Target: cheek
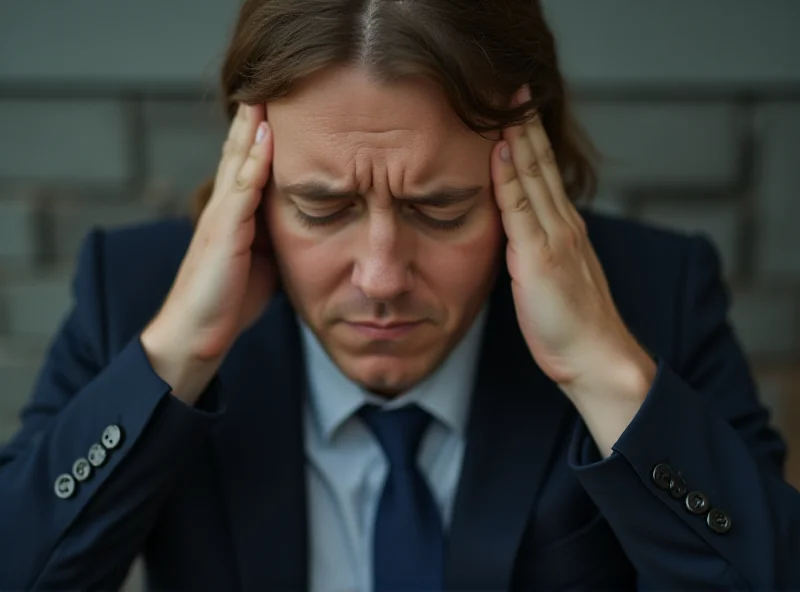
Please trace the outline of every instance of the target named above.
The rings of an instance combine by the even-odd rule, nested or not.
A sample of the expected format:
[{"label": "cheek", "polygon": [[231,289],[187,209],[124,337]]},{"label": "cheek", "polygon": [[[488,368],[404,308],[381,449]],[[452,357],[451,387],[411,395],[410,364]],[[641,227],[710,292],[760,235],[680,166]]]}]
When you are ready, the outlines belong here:
[{"label": "cheek", "polygon": [[459,302],[466,303],[481,297],[487,292],[497,268],[499,252],[502,244],[503,233],[501,220],[496,208],[487,207],[485,211],[474,212],[480,216],[466,230],[463,239],[452,243],[443,243],[430,239],[429,243],[421,246],[425,256],[418,261],[419,270],[434,290],[452,303]]},{"label": "cheek", "polygon": [[324,243],[310,237],[297,220],[291,206],[280,202],[280,198],[273,195],[269,200],[266,210],[267,216],[267,225],[276,260],[279,266],[282,280],[296,297],[305,302],[316,299],[316,294],[330,292],[331,283],[337,281],[339,261],[335,254],[340,251],[326,247]]}]

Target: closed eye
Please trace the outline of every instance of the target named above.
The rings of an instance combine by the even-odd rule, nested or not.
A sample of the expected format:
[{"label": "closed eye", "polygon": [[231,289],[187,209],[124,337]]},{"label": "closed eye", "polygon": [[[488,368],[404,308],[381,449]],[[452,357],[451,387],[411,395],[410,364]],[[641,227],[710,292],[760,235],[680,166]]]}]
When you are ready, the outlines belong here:
[{"label": "closed eye", "polygon": [[406,209],[411,211],[415,217],[425,224],[433,228],[443,230],[450,230],[455,229],[463,225],[466,220],[468,212],[463,212],[463,206],[457,209],[453,208],[451,204],[443,204],[439,206],[434,206],[428,205],[420,207],[412,204],[408,204]]},{"label": "closed eye", "polygon": [[294,208],[297,219],[307,228],[328,226],[342,219],[349,214],[352,209],[352,206],[348,206],[326,215],[312,215],[305,212],[300,208],[296,206]]}]

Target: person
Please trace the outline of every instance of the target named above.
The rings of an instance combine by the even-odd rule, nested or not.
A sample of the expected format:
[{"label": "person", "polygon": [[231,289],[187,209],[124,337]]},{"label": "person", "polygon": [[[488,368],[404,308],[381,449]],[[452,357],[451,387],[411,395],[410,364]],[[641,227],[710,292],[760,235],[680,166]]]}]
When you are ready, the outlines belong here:
[{"label": "person", "polygon": [[89,234],[76,267],[74,307],[54,340],[17,433],[0,455],[0,588],[33,590],[119,588],[135,556],[144,555],[150,588],[171,590],[452,591],[596,589],[800,589],[800,495],[783,479],[784,442],[772,428],[727,315],[728,297],[716,253],[707,239],[614,219],[575,205],[594,191],[596,158],[572,115],[553,40],[538,1],[422,0],[246,0],[240,13],[222,72],[223,96],[231,124],[216,177],[198,193],[196,217]]}]

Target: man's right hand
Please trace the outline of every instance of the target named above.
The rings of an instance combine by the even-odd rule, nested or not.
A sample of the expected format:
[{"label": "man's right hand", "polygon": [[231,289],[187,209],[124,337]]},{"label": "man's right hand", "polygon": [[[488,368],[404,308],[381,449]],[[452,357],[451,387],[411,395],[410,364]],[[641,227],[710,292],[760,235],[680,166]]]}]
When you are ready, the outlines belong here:
[{"label": "man's right hand", "polygon": [[264,310],[275,288],[276,273],[267,249],[264,220],[260,220],[262,193],[270,174],[273,148],[271,130],[266,122],[264,106],[241,105],[231,125],[217,172],[213,193],[197,224],[196,231],[167,298],[159,313],[141,334],[141,342],[156,373],[171,386],[174,395],[189,404],[193,404],[211,380],[228,351],[241,332],[253,323]]}]

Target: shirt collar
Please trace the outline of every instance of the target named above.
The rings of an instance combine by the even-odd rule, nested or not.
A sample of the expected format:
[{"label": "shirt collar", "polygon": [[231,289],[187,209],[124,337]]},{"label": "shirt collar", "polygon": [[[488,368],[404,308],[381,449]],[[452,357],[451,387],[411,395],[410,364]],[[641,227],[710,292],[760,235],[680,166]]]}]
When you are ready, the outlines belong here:
[{"label": "shirt collar", "polygon": [[485,305],[465,335],[449,355],[432,374],[409,391],[394,399],[387,401],[369,393],[347,378],[329,357],[310,328],[299,319],[308,376],[311,412],[321,436],[329,441],[342,424],[366,403],[375,404],[388,409],[398,408],[413,403],[424,409],[444,425],[461,436],[465,431],[488,305]]}]

